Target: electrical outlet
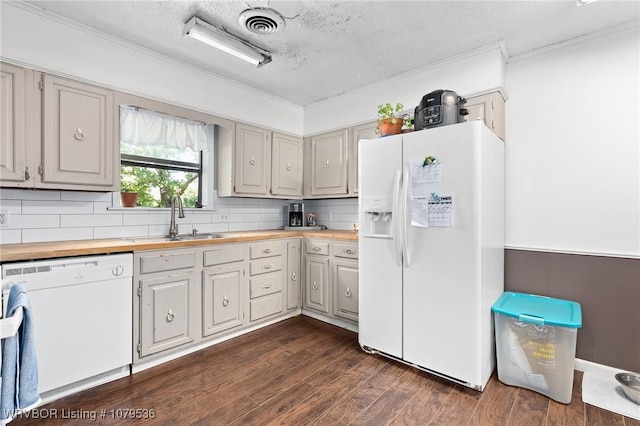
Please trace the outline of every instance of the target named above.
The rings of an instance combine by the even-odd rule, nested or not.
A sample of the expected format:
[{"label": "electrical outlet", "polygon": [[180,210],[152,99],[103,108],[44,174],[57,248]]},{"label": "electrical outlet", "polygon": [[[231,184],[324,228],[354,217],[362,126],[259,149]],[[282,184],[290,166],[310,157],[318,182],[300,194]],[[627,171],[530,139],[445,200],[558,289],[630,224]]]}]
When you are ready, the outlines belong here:
[{"label": "electrical outlet", "polygon": [[10,214],[9,210],[0,210],[0,228],[9,228],[9,224]]}]

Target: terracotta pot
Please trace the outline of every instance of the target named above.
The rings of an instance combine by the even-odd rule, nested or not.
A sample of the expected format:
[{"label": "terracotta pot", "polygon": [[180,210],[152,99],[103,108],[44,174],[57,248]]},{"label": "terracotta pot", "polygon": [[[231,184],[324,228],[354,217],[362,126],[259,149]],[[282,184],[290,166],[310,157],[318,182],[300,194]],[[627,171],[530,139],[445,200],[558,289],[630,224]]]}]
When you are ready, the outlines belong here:
[{"label": "terracotta pot", "polygon": [[122,207],[135,207],[137,202],[138,194],[137,192],[122,192],[120,193],[121,199],[121,203]]},{"label": "terracotta pot", "polygon": [[386,119],[378,121],[378,126],[379,132],[381,136],[400,134],[404,123],[404,120],[401,118],[396,118],[397,123],[392,123],[391,117]]}]

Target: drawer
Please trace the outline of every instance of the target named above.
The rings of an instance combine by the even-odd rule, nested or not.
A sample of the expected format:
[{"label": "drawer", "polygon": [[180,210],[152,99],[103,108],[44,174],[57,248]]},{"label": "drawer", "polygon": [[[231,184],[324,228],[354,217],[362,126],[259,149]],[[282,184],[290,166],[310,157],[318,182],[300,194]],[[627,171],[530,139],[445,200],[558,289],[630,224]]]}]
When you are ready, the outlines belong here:
[{"label": "drawer", "polygon": [[254,321],[276,314],[283,312],[283,296],[281,292],[276,294],[270,295],[250,302],[250,321]]},{"label": "drawer", "polygon": [[245,244],[238,244],[236,245],[223,245],[214,248],[208,249],[204,252],[203,261],[204,267],[209,266],[240,261],[243,261],[245,257]]},{"label": "drawer", "polygon": [[283,269],[283,256],[275,257],[256,260],[252,260],[249,267],[251,276],[261,274],[272,272],[279,271]]},{"label": "drawer", "polygon": [[275,241],[269,241],[258,243],[254,243],[250,244],[249,248],[250,254],[250,259],[257,259],[262,258],[283,255],[283,242],[279,240]]},{"label": "drawer", "polygon": [[310,254],[329,255],[329,242],[305,241],[305,253]]},{"label": "drawer", "polygon": [[195,267],[195,252],[187,252],[185,253],[163,254],[144,256],[140,257],[140,273],[142,274],[191,268]]},{"label": "drawer", "polygon": [[358,246],[355,244],[337,243],[333,243],[333,256],[357,259],[358,257]]},{"label": "drawer", "polygon": [[250,278],[250,298],[252,299],[270,294],[282,292],[283,274],[282,270],[274,273],[264,274],[256,277]]}]

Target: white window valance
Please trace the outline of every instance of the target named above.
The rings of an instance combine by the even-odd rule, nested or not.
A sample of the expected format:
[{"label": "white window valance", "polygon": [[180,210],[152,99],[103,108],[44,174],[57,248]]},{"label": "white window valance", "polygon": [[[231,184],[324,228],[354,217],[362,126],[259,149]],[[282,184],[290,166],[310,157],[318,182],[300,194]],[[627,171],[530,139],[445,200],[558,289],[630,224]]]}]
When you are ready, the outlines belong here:
[{"label": "white window valance", "polygon": [[206,125],[202,123],[154,112],[131,106],[120,106],[120,134],[122,143],[134,145],[159,145],[183,150],[189,148],[196,152],[207,149],[207,140]]}]

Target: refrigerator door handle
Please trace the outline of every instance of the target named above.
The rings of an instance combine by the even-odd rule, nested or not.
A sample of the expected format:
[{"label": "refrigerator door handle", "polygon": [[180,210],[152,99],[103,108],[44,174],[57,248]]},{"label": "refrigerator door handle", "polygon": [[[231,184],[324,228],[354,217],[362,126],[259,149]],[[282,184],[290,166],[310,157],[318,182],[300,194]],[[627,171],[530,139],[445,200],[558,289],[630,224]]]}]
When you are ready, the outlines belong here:
[{"label": "refrigerator door handle", "polygon": [[397,170],[395,174],[393,183],[394,187],[393,192],[393,205],[392,222],[391,226],[392,238],[394,241],[394,256],[397,266],[401,266],[402,264],[401,219],[402,215],[400,203],[401,186],[402,186],[401,182],[402,170]]},{"label": "refrigerator door handle", "polygon": [[402,184],[402,193],[400,203],[402,212],[401,213],[401,222],[402,226],[401,230],[402,248],[402,253],[405,267],[409,267],[410,265],[409,240],[408,242],[407,214],[409,209],[409,204],[408,195],[410,183],[409,168],[404,169]]}]

